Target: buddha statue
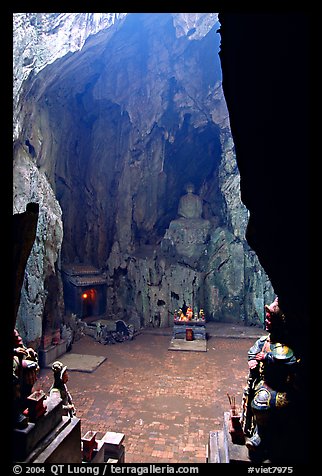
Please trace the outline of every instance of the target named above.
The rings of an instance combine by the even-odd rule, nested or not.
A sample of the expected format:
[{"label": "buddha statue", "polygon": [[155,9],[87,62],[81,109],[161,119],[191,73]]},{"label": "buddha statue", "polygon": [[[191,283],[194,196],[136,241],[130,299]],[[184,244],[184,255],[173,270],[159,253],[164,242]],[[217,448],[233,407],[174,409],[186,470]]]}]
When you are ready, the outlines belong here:
[{"label": "buddha statue", "polygon": [[181,197],[179,203],[178,209],[178,213],[181,217],[189,219],[200,219],[202,215],[202,200],[199,196],[194,193],[194,186],[192,183],[188,183],[185,188],[186,194]]},{"label": "buddha statue", "polygon": [[194,193],[194,184],[188,183],[185,188],[186,192],[180,199],[178,207],[178,218],[171,221],[163,239],[161,243],[161,248],[167,253],[172,256],[179,255],[189,261],[190,265],[197,260],[204,254],[211,224],[209,220],[202,218],[203,205],[201,197]]}]

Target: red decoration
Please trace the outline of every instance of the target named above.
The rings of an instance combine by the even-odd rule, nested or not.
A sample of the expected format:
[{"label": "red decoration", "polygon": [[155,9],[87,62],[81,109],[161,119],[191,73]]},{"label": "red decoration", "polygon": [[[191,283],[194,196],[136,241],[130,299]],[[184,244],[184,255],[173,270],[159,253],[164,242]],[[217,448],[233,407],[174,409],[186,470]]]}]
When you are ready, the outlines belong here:
[{"label": "red decoration", "polygon": [[88,431],[82,438],[82,446],[83,460],[89,462],[92,460],[93,454],[93,449],[97,449],[97,445],[96,436],[97,432],[95,431]]},{"label": "red decoration", "polygon": [[30,422],[34,422],[39,418],[46,412],[46,408],[44,405],[44,401],[46,397],[46,395],[44,391],[43,390],[39,390],[34,392],[29,396],[27,397],[28,405],[28,415]]}]

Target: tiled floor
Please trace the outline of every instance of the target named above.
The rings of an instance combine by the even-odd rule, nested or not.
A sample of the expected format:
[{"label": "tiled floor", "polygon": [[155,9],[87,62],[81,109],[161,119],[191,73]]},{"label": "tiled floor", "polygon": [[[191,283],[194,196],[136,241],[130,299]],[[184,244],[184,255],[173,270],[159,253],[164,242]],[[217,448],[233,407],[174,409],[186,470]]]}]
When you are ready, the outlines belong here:
[{"label": "tiled floor", "polygon": [[[221,428],[223,421],[223,412],[229,410],[228,394],[236,396],[236,402],[240,403],[248,372],[247,361],[247,351],[254,341],[255,336],[263,334],[261,329],[248,328],[248,338],[243,329],[224,325],[224,329],[218,327],[218,332],[211,332],[207,344],[207,352],[168,351],[168,347],[171,339],[171,330],[150,330],[137,335],[134,340],[112,345],[104,345],[97,342],[91,337],[85,336],[74,344],[72,353],[107,356],[106,360],[92,373],[73,371],[69,372],[68,388],[72,395],[77,411],[77,415],[81,420],[81,432],[83,436],[88,430],[97,430],[99,439],[107,431],[121,432],[125,434],[125,463],[204,463],[206,459],[206,448],[209,432]],[[42,369],[36,386],[48,391],[52,382],[52,373],[50,369]],[[227,331],[232,331],[231,337],[227,337]]]}]

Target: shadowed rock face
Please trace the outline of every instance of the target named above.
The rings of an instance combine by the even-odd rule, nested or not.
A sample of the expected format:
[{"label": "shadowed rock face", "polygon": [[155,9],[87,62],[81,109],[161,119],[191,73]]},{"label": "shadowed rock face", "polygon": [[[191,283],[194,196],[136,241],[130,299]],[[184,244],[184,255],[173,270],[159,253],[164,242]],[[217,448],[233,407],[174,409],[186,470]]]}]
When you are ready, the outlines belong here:
[{"label": "shadowed rock face", "polygon": [[304,14],[251,14],[237,15],[222,13],[220,17],[222,38],[220,56],[223,73],[223,86],[229,112],[236,152],[236,156],[241,178],[241,198],[251,214],[247,228],[247,241],[256,252],[270,278],[284,311],[289,314],[293,338],[302,340],[308,329],[308,286],[309,272],[308,268],[309,238],[308,218],[309,204],[308,200],[309,192],[308,174],[309,166],[309,63],[309,17]]},{"label": "shadowed rock face", "polygon": [[[207,318],[261,325],[263,318],[264,303],[271,301],[273,292],[266,275],[245,239],[248,212],[240,200],[239,178],[227,110],[221,86],[221,72],[218,54],[219,40],[217,14],[130,14],[119,18],[89,37],[78,49],[73,45],[67,54],[58,56],[56,44],[50,57],[49,33],[52,40],[65,38],[70,26],[89,32],[90,18],[75,17],[72,22],[68,15],[54,18],[55,28],[51,28],[47,16],[33,53],[36,65],[41,61],[41,41],[45,43],[49,64],[40,67],[24,81],[17,107],[21,112],[16,130],[23,149],[24,169],[52,187],[53,195],[47,198],[58,222],[62,219],[63,236],[59,227],[38,237],[41,244],[46,239],[45,256],[53,242],[51,251],[56,250],[57,270],[38,273],[47,287],[50,282],[51,292],[59,293],[60,284],[50,277],[56,273],[60,281],[59,264],[76,263],[90,264],[102,269],[108,277],[107,308],[110,315],[136,319],[140,325],[148,325],[155,316],[162,326],[170,324],[173,312],[185,302],[204,308]],[[188,249],[166,250],[160,246],[172,225],[179,218],[179,203],[190,181],[202,203],[202,223],[207,225],[205,230],[196,229],[202,238],[197,253]],[[52,304],[44,288],[41,302],[49,319]],[[30,259],[40,260],[41,249]],[[198,238],[191,235],[191,226],[187,233],[190,241]],[[54,325],[59,320],[54,313]]]},{"label": "shadowed rock face", "polygon": [[12,332],[16,325],[17,314],[20,302],[21,289],[24,281],[24,274],[28,258],[36,236],[36,232],[39,209],[39,205],[35,203],[29,203],[26,208],[25,212],[19,214],[15,214],[13,218],[13,281],[12,285],[14,301],[14,313],[10,328]]},{"label": "shadowed rock face", "polygon": [[[237,161],[241,178],[241,196],[250,213],[247,229],[247,241],[256,252],[278,295],[280,305],[286,315],[288,342],[300,359],[297,381],[300,394],[297,406],[297,430],[303,437],[289,435],[291,459],[295,462],[309,462],[309,429],[311,397],[309,393],[310,357],[308,340],[310,326],[309,313],[311,302],[308,292],[309,286],[309,165],[310,161],[309,120],[309,26],[309,16],[295,13],[285,14],[246,14],[240,15],[221,13],[219,17],[221,25],[221,49],[220,56],[223,74],[223,86],[231,121],[231,128],[235,144]],[[247,127],[251,121],[254,127]]]}]

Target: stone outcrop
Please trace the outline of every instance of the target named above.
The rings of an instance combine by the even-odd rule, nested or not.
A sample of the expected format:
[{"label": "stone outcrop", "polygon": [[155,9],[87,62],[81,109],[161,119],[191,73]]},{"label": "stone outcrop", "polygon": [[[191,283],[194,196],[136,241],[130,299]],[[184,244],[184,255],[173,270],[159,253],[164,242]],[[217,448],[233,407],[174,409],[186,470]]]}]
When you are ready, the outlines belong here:
[{"label": "stone outcrop", "polygon": [[[38,339],[45,312],[50,328],[54,328],[63,311],[62,303],[51,302],[54,289],[61,300],[60,263],[82,263],[99,267],[108,277],[107,307],[109,314],[123,318],[132,317],[142,325],[147,325],[155,318],[162,325],[167,325],[174,310],[185,302],[203,307],[208,318],[258,324],[263,320],[263,303],[271,301],[273,293],[266,276],[244,238],[249,213],[240,200],[239,177],[227,110],[221,85],[221,70],[217,53],[219,49],[217,14],[81,14],[14,14],[15,98],[14,131],[16,142],[22,145],[14,154],[15,180],[15,204],[32,189],[41,204],[36,244],[28,264],[34,272],[28,274],[25,289],[31,291],[22,300],[20,313],[34,323],[30,339]],[[178,214],[179,202],[187,182],[192,182],[202,204],[202,216],[189,218]],[[194,226],[184,227],[186,219],[197,220]],[[164,246],[174,238],[175,247]]]},{"label": "stone outcrop", "polygon": [[74,14],[64,13],[14,13],[13,18],[13,72],[14,76],[13,89],[13,99],[14,139],[18,139],[20,132],[20,120],[19,116],[22,106],[21,101],[26,93],[24,89],[26,81],[35,77],[44,68],[58,59],[66,55],[82,49],[88,37],[110,27],[116,21],[126,15],[121,13],[78,13]]},{"label": "stone outcrop", "polygon": [[206,247],[209,235],[210,221],[194,218],[189,219],[179,218],[171,221],[168,229],[162,241],[163,249],[167,249],[171,253],[172,250],[179,255],[185,256],[191,258],[197,259],[206,251]]},{"label": "stone outcrop", "polygon": [[63,238],[63,232],[61,208],[45,175],[41,174],[36,166],[30,158],[27,147],[17,143],[15,143],[15,157],[13,171],[13,205],[15,214],[19,214],[24,212],[29,202],[38,203],[39,213],[35,239],[25,268],[24,282],[21,290],[20,303],[16,318],[17,327],[29,345],[39,346],[43,332],[49,332],[59,329],[64,310],[61,283],[57,275],[57,266],[59,266],[60,251]]}]

